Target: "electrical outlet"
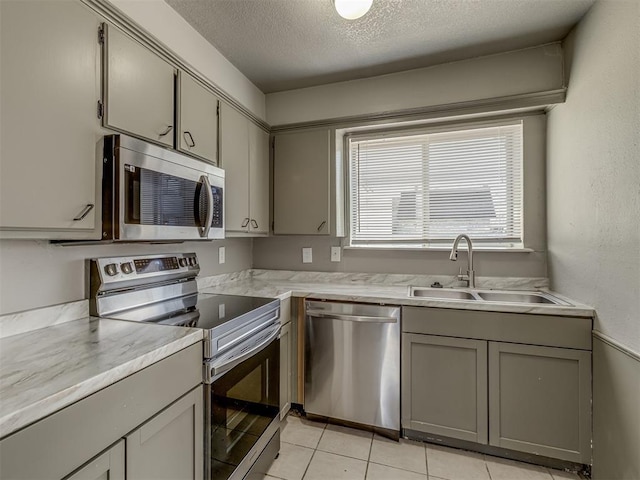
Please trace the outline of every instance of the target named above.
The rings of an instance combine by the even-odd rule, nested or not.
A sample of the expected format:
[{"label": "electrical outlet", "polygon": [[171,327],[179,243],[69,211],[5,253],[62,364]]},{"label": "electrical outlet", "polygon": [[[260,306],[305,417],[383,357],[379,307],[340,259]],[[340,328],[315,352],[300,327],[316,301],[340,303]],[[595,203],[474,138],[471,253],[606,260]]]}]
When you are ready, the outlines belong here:
[{"label": "electrical outlet", "polygon": [[332,246],[331,249],[331,262],[340,262],[341,260],[341,247],[337,246]]},{"label": "electrical outlet", "polygon": [[218,257],[219,264],[224,264],[226,260],[226,255],[225,248],[224,246],[220,246],[218,250]]},{"label": "electrical outlet", "polygon": [[302,249],[302,262],[305,263],[312,263],[312,248],[310,247],[305,247],[303,248]]}]

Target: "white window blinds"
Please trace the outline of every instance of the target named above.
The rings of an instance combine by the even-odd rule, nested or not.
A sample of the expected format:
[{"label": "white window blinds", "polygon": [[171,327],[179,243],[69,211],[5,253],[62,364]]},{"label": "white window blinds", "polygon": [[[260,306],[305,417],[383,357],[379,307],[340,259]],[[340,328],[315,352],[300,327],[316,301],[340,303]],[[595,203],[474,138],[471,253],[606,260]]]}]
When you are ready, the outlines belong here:
[{"label": "white window blinds", "polygon": [[350,138],[350,236],[352,245],[383,244],[418,244],[429,245],[449,243],[460,233],[467,233],[474,241],[505,245],[514,245],[522,243],[522,122],[505,125],[432,133],[402,134],[371,138]]}]

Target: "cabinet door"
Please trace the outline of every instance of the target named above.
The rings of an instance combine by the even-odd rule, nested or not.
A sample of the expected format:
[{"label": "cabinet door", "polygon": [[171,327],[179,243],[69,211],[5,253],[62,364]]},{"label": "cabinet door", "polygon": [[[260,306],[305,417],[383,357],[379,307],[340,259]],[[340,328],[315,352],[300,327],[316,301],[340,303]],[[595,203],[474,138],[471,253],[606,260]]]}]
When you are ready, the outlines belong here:
[{"label": "cabinet door", "polygon": [[330,138],[328,129],[277,135],[274,144],[274,234],[285,234],[326,235],[330,233],[330,200],[329,196],[330,182]]},{"label": "cabinet door", "polygon": [[104,122],[105,126],[149,140],[170,147],[174,146],[174,68],[152,52],[116,28],[105,24],[106,37],[104,59],[104,99],[105,107]]},{"label": "cabinet door", "polygon": [[100,238],[100,228],[96,224],[96,145],[101,135],[100,123],[97,117],[97,103],[100,97],[100,52],[97,34],[100,19],[79,2],[23,1],[0,1],[0,229],[2,238]]},{"label": "cabinet door", "polygon": [[196,479],[201,480],[203,476],[203,386],[199,386],[164,410],[126,437],[127,468],[127,480],[146,479]]},{"label": "cabinet door", "polygon": [[249,151],[250,156],[249,167],[249,193],[250,207],[249,211],[251,219],[249,226],[249,232],[256,234],[269,234],[269,135],[255,124],[250,123],[249,128],[249,138],[250,142]]},{"label": "cabinet door", "polygon": [[291,343],[292,334],[291,333],[291,324],[290,322],[282,326],[280,337],[280,418],[284,419],[291,406],[291,368],[292,364],[291,359],[292,354]]},{"label": "cabinet door", "polygon": [[489,397],[490,445],[581,463],[590,463],[591,413],[591,354],[586,351],[495,342],[489,342]]},{"label": "cabinet door", "polygon": [[180,71],[178,76],[179,94],[179,129],[177,141],[178,149],[197,156],[212,163],[217,165],[218,139],[218,98],[187,74]]},{"label": "cabinet door", "polygon": [[69,477],[65,477],[65,480],[125,480],[125,441],[121,440],[105,452],[99,455]]},{"label": "cabinet door", "polygon": [[222,103],[221,108],[221,143],[220,154],[221,166],[225,171],[225,211],[226,219],[225,224],[227,232],[247,232],[250,224],[249,209],[249,122],[242,114],[229,105]]},{"label": "cabinet door", "polygon": [[402,378],[402,424],[404,428],[485,444],[487,443],[487,341],[404,333],[403,337]]},{"label": "cabinet door", "polygon": [[293,356],[295,353],[293,346],[293,338],[294,338],[291,319],[291,299],[281,300],[281,319],[282,327],[280,337],[280,418],[283,419],[290,409],[292,396],[293,382]]}]

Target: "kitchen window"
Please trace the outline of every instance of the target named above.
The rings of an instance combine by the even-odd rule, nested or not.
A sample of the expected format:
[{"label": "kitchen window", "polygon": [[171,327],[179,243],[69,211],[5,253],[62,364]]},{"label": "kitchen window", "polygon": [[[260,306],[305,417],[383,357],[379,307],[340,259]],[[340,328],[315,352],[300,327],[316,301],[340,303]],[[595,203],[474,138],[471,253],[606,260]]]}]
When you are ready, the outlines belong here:
[{"label": "kitchen window", "polygon": [[435,129],[369,134],[354,134],[348,138],[349,163],[350,246],[415,247],[448,246],[459,233],[467,233],[477,244],[499,248],[522,248],[523,242],[523,120],[511,120],[505,123],[469,125]]}]

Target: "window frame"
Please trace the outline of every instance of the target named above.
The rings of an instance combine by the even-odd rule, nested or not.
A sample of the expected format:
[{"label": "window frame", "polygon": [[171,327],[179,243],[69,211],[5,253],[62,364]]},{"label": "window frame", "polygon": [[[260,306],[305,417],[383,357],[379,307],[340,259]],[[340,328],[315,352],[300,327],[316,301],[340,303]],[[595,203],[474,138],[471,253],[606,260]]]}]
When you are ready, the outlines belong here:
[{"label": "window frame", "polygon": [[517,121],[522,121],[521,210],[521,242],[507,242],[501,243],[472,238],[476,250],[511,252],[521,252],[544,251],[546,247],[546,202],[545,193],[546,131],[546,115],[544,111],[535,110],[474,118],[444,120],[416,121],[399,124],[361,126],[335,131],[342,137],[342,151],[337,153],[343,158],[344,173],[343,178],[345,235],[342,242],[345,249],[391,250],[449,250],[454,240],[427,241],[418,240],[412,242],[394,243],[386,241],[373,241],[361,244],[353,244],[351,228],[351,172],[350,143],[353,139],[362,140],[416,134],[440,133],[450,131],[510,125]]}]

